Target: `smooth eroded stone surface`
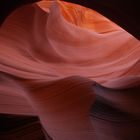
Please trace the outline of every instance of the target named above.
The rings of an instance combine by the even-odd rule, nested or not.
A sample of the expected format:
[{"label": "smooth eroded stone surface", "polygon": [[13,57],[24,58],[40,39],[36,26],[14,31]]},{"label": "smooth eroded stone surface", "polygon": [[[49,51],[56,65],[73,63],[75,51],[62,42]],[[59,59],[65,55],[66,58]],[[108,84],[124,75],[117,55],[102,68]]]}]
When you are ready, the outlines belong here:
[{"label": "smooth eroded stone surface", "polygon": [[[132,117],[139,125],[139,95],[138,95],[140,83],[140,42],[134,37],[112,22],[95,11],[75,4],[57,1],[42,1],[35,4],[23,6],[12,13],[4,22],[0,30],[0,69],[1,73],[0,78],[0,113],[23,115],[38,116],[44,129],[53,140],[91,140],[96,139],[103,140],[123,140],[128,137],[124,134],[130,133],[131,130],[136,130],[136,125],[128,125],[129,127],[133,126],[135,129],[126,129],[126,132],[120,130],[127,128],[122,124],[117,126],[113,123],[108,123],[108,120],[113,121],[117,119],[123,121],[125,117],[131,122]],[[133,138],[139,137],[138,132],[132,133],[136,136]],[[111,128],[115,128],[117,132],[111,131]],[[108,133],[102,133],[104,128]],[[107,122],[101,121],[103,119],[107,120]],[[90,116],[90,110],[91,112],[92,120]],[[130,88],[134,89],[129,91]]]}]

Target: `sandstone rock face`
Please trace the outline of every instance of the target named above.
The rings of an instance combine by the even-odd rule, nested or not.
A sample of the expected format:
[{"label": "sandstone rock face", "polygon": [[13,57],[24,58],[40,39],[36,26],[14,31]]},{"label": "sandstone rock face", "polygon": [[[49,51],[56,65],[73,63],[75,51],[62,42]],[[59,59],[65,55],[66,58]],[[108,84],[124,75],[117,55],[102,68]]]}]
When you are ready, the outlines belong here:
[{"label": "sandstone rock face", "polygon": [[[46,139],[61,140],[129,140],[140,139],[139,129],[140,131],[140,94],[140,42],[130,34],[114,23],[97,12],[82,6],[70,3],[57,1],[40,1],[42,2],[24,6],[19,8],[7,17],[0,30],[0,69],[1,73],[0,78],[0,113],[5,114],[9,114],[29,116],[37,116],[39,119],[29,122],[34,125],[29,125],[27,131],[31,131],[33,126],[35,126],[37,133],[33,133],[35,140],[44,139],[39,120],[46,134]],[[20,130],[25,130],[20,124],[17,136],[21,135]],[[3,137],[4,133],[0,133],[0,138],[4,140],[9,139],[9,137]],[[16,132],[12,137],[15,140]],[[28,139],[27,136],[22,139]],[[28,138],[31,139],[31,134]]]}]

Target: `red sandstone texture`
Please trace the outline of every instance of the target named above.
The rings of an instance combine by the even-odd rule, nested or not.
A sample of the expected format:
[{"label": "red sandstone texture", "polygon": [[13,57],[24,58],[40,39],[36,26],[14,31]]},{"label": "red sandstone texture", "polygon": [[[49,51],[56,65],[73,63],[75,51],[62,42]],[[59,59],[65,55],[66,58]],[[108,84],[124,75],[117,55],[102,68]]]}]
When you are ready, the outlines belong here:
[{"label": "red sandstone texture", "polygon": [[38,116],[45,131],[50,135],[53,140],[136,140],[140,139],[140,135],[138,131],[140,128],[140,94],[140,42],[127,32],[114,23],[97,12],[82,6],[70,3],[57,1],[42,1],[38,3],[24,6],[19,8],[7,17],[0,30],[0,68],[1,72],[0,81],[0,113],[20,115],[25,115]]}]

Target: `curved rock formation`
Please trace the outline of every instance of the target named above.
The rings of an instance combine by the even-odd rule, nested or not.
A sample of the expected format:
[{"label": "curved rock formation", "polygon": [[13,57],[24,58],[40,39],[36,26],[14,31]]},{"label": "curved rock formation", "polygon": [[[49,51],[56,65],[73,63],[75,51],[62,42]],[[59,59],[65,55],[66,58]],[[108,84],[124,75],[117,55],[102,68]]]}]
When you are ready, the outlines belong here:
[{"label": "curved rock formation", "polygon": [[[91,140],[95,139],[104,140],[122,140],[126,139],[132,140],[140,138],[138,131],[140,127],[139,91],[140,83],[140,42],[130,34],[114,23],[97,12],[82,6],[70,3],[57,1],[42,1],[35,4],[23,6],[12,13],[4,22],[0,30],[0,61],[1,79],[0,91],[0,113],[27,115],[38,116],[43,127],[53,140]],[[132,129],[127,129],[127,125]],[[127,130],[122,132],[122,128]],[[111,128],[116,129],[116,131],[112,130]]]}]

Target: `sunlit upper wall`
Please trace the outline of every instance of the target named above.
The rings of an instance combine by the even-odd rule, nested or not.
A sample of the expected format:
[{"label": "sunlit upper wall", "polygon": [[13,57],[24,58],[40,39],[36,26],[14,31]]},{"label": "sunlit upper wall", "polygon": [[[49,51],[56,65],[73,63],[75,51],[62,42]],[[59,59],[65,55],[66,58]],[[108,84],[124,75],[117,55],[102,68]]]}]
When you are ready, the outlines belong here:
[{"label": "sunlit upper wall", "polygon": [[[73,24],[82,28],[91,29],[95,31],[95,32],[102,33],[118,30],[124,30],[117,25],[105,17],[94,10],[81,6],[80,5],[66,2],[59,1],[58,0],[61,11],[61,13],[67,21]],[[49,8],[51,4],[53,1],[48,1],[44,0],[37,3],[37,5],[39,5],[41,9],[44,9],[45,11],[49,11]]]}]

